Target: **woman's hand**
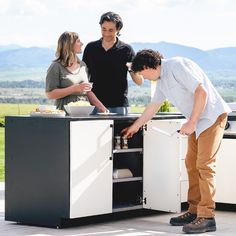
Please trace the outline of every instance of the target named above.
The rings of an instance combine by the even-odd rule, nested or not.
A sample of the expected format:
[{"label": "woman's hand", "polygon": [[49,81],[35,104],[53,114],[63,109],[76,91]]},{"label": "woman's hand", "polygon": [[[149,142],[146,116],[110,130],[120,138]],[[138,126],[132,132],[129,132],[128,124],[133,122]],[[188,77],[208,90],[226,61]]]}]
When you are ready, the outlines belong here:
[{"label": "woman's hand", "polygon": [[93,84],[84,82],[82,83],[72,85],[76,93],[77,92],[86,92],[91,91],[92,87],[92,85]]}]

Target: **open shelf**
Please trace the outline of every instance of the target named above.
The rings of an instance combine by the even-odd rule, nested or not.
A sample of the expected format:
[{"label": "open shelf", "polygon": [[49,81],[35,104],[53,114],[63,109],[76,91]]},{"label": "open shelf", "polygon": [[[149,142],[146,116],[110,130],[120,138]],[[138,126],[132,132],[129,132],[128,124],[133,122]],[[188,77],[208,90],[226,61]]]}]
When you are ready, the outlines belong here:
[{"label": "open shelf", "polygon": [[[113,149],[113,171],[121,169],[127,169],[133,174],[126,177],[128,178],[113,178],[113,212],[118,212],[142,209],[143,197],[143,140],[142,129],[132,136],[134,137],[128,139],[128,149]],[[121,130],[131,125],[133,122],[121,121],[116,121],[114,124],[114,136],[120,136]],[[114,139],[113,147],[116,147],[117,141],[118,140]],[[121,147],[122,145],[122,139],[121,141]]]}]

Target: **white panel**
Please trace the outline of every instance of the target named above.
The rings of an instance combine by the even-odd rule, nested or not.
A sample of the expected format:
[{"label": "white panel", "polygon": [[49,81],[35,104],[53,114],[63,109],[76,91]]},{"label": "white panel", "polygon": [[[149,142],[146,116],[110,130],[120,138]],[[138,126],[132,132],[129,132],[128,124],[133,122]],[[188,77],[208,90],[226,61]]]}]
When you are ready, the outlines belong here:
[{"label": "white panel", "polygon": [[181,159],[180,157],[182,152],[183,152],[181,147],[182,137],[177,132],[171,137],[152,130],[151,127],[155,126],[167,132],[172,133],[177,130],[180,129],[182,120],[152,120],[148,122],[146,131],[144,131],[144,172],[143,176],[144,192],[144,198],[146,198],[146,205],[144,205],[144,208],[166,211],[175,212],[181,212],[180,179]]},{"label": "white panel", "polygon": [[236,178],[236,174],[235,170],[236,164],[236,155],[234,149],[235,151],[236,143],[236,139],[223,139],[222,142],[221,146],[217,155],[217,159],[216,166],[217,164],[216,175],[216,202],[223,203],[236,204],[236,189],[234,185]]},{"label": "white panel", "polygon": [[105,121],[72,121],[70,125],[70,200],[70,218],[82,217],[107,213],[112,213],[112,160],[109,159],[112,155],[112,128],[109,126],[114,122],[109,120]]}]

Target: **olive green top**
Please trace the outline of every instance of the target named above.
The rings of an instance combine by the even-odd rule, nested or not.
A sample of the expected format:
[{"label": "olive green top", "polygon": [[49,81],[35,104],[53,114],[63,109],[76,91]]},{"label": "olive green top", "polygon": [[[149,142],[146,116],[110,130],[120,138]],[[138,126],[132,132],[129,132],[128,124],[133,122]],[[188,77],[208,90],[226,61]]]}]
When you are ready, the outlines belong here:
[{"label": "olive green top", "polygon": [[[55,89],[61,88],[65,88],[71,86],[71,85],[83,82],[89,82],[88,77],[86,64],[82,61],[80,61],[80,70],[75,74],[71,73],[68,69],[58,62],[53,62],[48,69],[46,79],[46,92],[49,92]],[[88,100],[87,97],[86,93],[75,93],[59,99],[56,99],[55,104],[58,110],[59,109],[64,110],[64,105],[66,105],[71,102],[75,102],[81,100]]]}]

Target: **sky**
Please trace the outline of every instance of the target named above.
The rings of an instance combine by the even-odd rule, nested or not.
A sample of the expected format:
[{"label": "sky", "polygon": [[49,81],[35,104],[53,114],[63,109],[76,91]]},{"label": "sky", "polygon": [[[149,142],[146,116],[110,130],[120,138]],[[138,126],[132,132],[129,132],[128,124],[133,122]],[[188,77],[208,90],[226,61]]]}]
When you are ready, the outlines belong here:
[{"label": "sky", "polygon": [[124,26],[121,32],[120,40],[128,43],[139,42],[158,42],[163,41],[198,48],[204,50],[226,47],[236,47],[236,32],[235,28],[236,16],[236,0],[0,0],[0,45],[16,44],[28,47],[32,46],[47,47],[55,46],[60,35],[65,31],[74,31],[78,33],[84,45],[101,37],[99,21],[101,15],[108,11],[113,11],[119,14],[123,20]]}]

